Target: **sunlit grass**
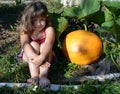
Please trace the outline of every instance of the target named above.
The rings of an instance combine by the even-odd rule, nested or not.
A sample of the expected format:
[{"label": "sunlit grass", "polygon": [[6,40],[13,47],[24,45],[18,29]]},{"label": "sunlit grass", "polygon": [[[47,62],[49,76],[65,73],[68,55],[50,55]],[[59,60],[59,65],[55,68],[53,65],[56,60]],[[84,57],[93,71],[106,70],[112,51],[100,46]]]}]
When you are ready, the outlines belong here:
[{"label": "sunlit grass", "polygon": [[26,81],[26,77],[27,79],[29,74],[28,67],[27,65],[17,61],[16,56],[17,56],[17,52],[14,50],[10,50],[12,51],[7,51],[9,52],[5,55],[0,55],[0,82],[21,82],[19,81],[25,82]]}]

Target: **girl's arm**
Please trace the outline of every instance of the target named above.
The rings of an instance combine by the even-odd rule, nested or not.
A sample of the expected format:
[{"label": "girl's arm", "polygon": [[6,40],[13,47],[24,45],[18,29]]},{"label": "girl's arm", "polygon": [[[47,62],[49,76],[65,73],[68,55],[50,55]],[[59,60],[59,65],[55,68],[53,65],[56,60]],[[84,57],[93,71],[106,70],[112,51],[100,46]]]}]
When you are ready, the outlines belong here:
[{"label": "girl's arm", "polygon": [[[41,65],[44,61],[50,52],[53,46],[53,45],[55,38],[55,33],[53,28],[52,27],[48,27],[46,30],[46,39],[42,48],[40,52],[40,54],[37,58],[39,62],[39,65]],[[35,59],[33,59],[32,62],[35,63],[36,63]]]},{"label": "girl's arm", "polygon": [[30,46],[29,38],[28,34],[22,33],[20,36],[21,45],[24,51],[25,55],[29,58],[31,58],[35,56],[36,55],[31,45]]},{"label": "girl's arm", "polygon": [[46,39],[43,47],[40,53],[40,56],[43,57],[44,57],[44,59],[47,57],[50,52],[51,48],[52,49],[54,41],[55,41],[55,33],[53,28],[51,27],[50,27],[46,29]]}]

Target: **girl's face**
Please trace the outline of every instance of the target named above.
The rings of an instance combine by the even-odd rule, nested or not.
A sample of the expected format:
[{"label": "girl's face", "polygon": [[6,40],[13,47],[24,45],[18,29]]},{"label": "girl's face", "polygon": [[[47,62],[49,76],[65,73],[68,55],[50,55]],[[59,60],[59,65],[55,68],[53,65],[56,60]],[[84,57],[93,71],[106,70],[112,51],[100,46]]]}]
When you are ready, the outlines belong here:
[{"label": "girl's face", "polygon": [[33,18],[32,17],[32,22],[34,31],[41,31],[45,28],[46,24],[46,18],[45,17],[37,16]]}]

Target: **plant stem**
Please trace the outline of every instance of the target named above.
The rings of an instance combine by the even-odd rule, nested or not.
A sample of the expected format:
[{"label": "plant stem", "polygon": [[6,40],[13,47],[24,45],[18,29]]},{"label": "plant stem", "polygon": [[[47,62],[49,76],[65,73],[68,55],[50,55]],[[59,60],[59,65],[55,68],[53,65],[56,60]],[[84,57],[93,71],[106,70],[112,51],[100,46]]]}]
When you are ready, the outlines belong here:
[{"label": "plant stem", "polygon": [[112,54],[110,54],[111,59],[116,67],[119,69],[120,67],[115,61]]},{"label": "plant stem", "polygon": [[87,27],[86,24],[83,24],[85,31],[87,31]]}]

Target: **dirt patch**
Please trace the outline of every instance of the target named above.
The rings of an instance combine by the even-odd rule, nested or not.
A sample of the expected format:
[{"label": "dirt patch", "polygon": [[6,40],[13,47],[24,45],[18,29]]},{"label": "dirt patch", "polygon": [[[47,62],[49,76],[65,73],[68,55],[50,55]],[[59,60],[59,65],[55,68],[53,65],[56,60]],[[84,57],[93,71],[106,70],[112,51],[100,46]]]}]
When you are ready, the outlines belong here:
[{"label": "dirt patch", "polygon": [[1,33],[0,31],[0,54],[7,54],[7,51],[10,49],[8,48],[14,46],[12,45],[16,46],[20,45],[19,37],[19,33],[17,32],[6,31],[2,31]]}]

